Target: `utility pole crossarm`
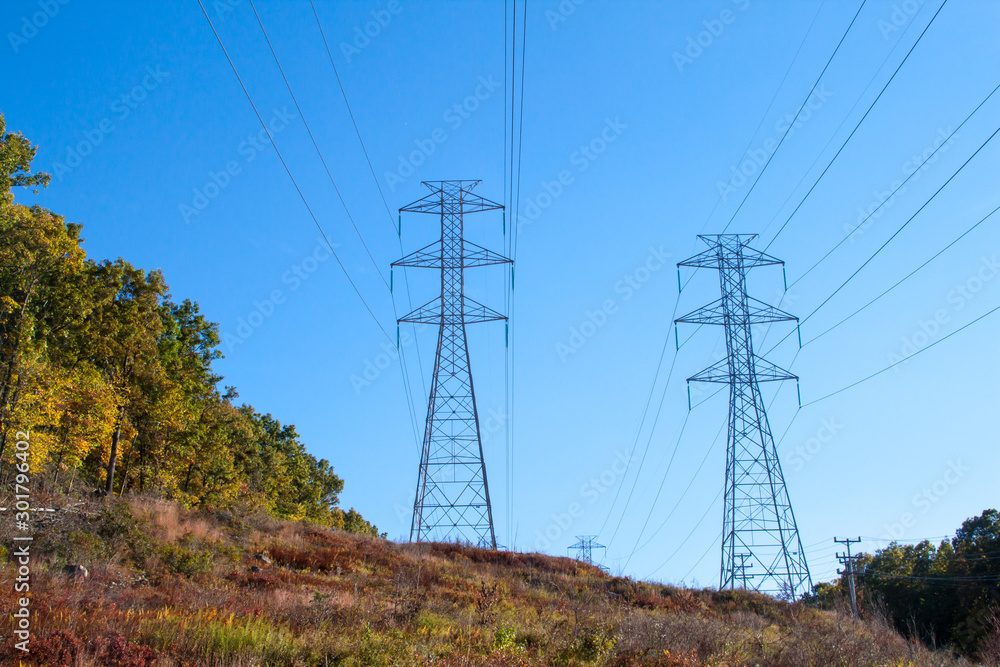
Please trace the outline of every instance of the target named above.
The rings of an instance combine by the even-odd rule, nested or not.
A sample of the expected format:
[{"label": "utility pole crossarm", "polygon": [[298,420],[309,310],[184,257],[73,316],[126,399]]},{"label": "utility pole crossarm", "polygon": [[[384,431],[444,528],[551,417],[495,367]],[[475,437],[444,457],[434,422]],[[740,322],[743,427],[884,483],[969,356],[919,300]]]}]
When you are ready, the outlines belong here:
[{"label": "utility pole crossarm", "polygon": [[846,565],[846,570],[837,570],[838,575],[848,575],[848,582],[849,596],[854,617],[859,619],[859,613],[857,605],[857,601],[855,579],[857,572],[857,563],[861,555],[851,555],[851,545],[861,543],[860,535],[857,539],[843,538],[845,539],[834,538],[835,543],[842,544],[846,546],[847,551],[846,555],[837,552],[837,558],[841,564]]}]

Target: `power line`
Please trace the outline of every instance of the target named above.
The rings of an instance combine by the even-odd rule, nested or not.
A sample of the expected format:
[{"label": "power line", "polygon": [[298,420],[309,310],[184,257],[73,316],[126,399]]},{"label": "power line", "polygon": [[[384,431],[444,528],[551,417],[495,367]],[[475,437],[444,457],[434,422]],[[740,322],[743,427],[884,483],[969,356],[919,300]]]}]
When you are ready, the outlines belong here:
[{"label": "power line", "polygon": [[[624,479],[628,472],[628,468],[631,463],[635,450],[638,444],[652,398],[655,392],[655,388],[657,381],[667,349],[669,341],[669,333],[664,342],[659,359],[652,384],[644,407],[642,413],[639,425],[626,463],[626,467],[625,471],[618,482],[616,492],[603,523],[598,533],[600,535],[604,530],[607,525],[620,494],[623,485]],[[675,304],[675,314],[677,307]]]},{"label": "power line", "polygon": [[[768,115],[790,72],[798,58],[802,49],[811,33],[819,14],[826,4],[826,0],[822,1],[819,6],[791,61],[785,71],[783,76],[759,122],[737,162],[741,165]],[[719,192],[719,196],[699,232],[702,233],[707,226],[722,200],[723,192]],[[726,185],[727,190],[732,183],[734,174],[728,178]]]},{"label": "power line", "polygon": [[760,231],[761,235],[767,231],[776,220],[781,212],[785,207],[813,169],[857,108],[886,64],[896,51],[909,28],[917,16],[915,12],[906,22],[904,29],[894,43],[893,48],[889,51],[875,70],[864,88],[822,148],[807,169],[802,170],[802,175],[796,184],[789,192],[784,201],[777,207],[773,216]]},{"label": "power line", "polygon": [[333,246],[319,222],[276,144],[270,131],[260,114],[234,64],[205,8],[202,0],[197,0],[212,30],[215,37],[251,106],[286,172],[313,221],[351,286],[373,320],[386,338],[392,343],[392,338],[381,324],[349,273]]},{"label": "power line", "polygon": [[779,141],[774,150],[768,157],[751,186],[723,230],[725,233],[745,203],[781,146],[818,85],[844,41],[851,28],[868,0],[862,0],[861,4],[828,60],[797,111],[792,121],[788,126]]},{"label": "power line", "polygon": [[309,0],[331,65],[333,70],[356,134],[368,164],[371,175],[375,183],[389,219],[390,225],[392,225],[392,213],[378,179],[374,171],[371,159],[364,143],[356,120],[348,100],[347,94],[340,77],[333,58],[332,53],[315,6],[314,0]]},{"label": "power line", "polygon": [[[675,353],[672,360],[663,389],[658,407],[655,414],[637,471],[617,524],[614,532],[608,542],[613,543],[622,524],[634,492],[652,440],[665,399],[671,377],[676,364],[678,355]],[[638,442],[643,424],[641,423],[636,438],[636,443]],[[614,503],[613,501],[609,514],[613,511]],[[625,477],[623,474],[622,479],[622,485]],[[616,493],[615,500],[617,500],[618,494]],[[631,453],[630,455],[629,464],[631,460]],[[634,453],[635,446],[632,447]],[[620,483],[619,490],[622,488]]]},{"label": "power line", "polygon": [[[890,243],[933,201],[936,197],[979,153],[1000,131],[998,127],[980,146],[907,220],[857,269],[821,303],[811,312],[800,321],[800,326],[806,322],[823,307],[855,277]],[[773,350],[791,335],[790,331],[770,349]]]},{"label": "power line", "polygon": [[[687,578],[703,561],[711,551],[715,544],[715,540],[713,540],[705,551],[702,555],[695,563],[685,574],[680,581],[684,582]],[[722,533],[720,532],[718,540],[722,538]]]},{"label": "power line", "polygon": [[915,269],[891,286],[846,317],[824,331],[805,342],[803,347],[817,340],[849,320],[892,291],[897,287],[922,269],[981,225],[1000,209],[1000,205],[991,211],[959,236]]},{"label": "power line", "polygon": [[706,453],[695,472],[692,476],[687,486],[674,504],[670,511],[658,527],[649,536],[645,542],[632,552],[633,554],[643,549],[651,543],[656,536],[666,525],[669,520],[679,507],[687,493],[692,487],[694,483],[717,444],[724,428],[726,427],[726,423],[723,423],[720,428],[711,445],[706,449]]},{"label": "power line", "polygon": [[651,517],[664,486],[677,453],[682,438],[690,417],[691,412],[688,410],[683,421],[670,456],[665,473],[656,494],[655,495],[646,518],[638,535],[632,551],[624,566],[627,567],[632,557],[637,551],[639,542],[640,542]]},{"label": "power line", "polygon": [[793,211],[765,247],[764,251],[766,252],[801,207],[805,201],[813,191],[860,127],[914,50],[945,5],[948,0],[943,0],[939,7],[881,90],[833,157]]},{"label": "power line", "polygon": [[822,397],[806,403],[802,407],[804,408],[829,398],[854,387],[892,369],[896,366],[909,360],[941,343],[997,311],[1000,310],[1000,306],[997,306],[963,326],[940,339],[931,343],[925,347],[904,358],[899,360],[880,370],[846,386]]},{"label": "power line", "polygon": [[[310,0],[312,11],[340,91],[370,172],[384,206],[391,227],[395,229],[390,208],[375,172],[369,153],[361,135],[360,130],[344,86],[333,58],[331,50],[320,20],[314,1]],[[405,351],[401,348],[397,357],[400,367],[408,409],[412,416],[415,441],[420,442],[417,433],[417,418],[413,400],[412,381],[409,377],[408,369],[404,359]],[[419,346],[415,346],[418,363],[418,369],[423,395],[426,395],[426,391]],[[403,273],[404,285],[406,289],[408,306],[412,309],[412,298],[407,273],[404,268]],[[400,233],[396,237],[402,255],[403,251]],[[398,318],[394,297],[392,300],[394,317]],[[416,327],[411,327],[416,335]]]},{"label": "power line", "polygon": [[250,0],[250,5],[270,51],[306,130],[308,135],[332,185],[340,201],[349,220],[371,261],[386,287],[390,287],[389,284],[377,261],[376,261],[355,222],[328,166],[289,82],[282,67],[253,1]]},{"label": "power line", "polygon": [[[337,68],[314,1],[310,0],[312,11],[340,91],[373,180],[383,202],[390,226],[396,231],[389,205],[374,170],[372,162],[363,139],[346,91]],[[413,424],[414,436],[419,449],[418,421],[413,396],[413,383],[409,376],[408,368],[405,361],[405,350],[401,348],[397,358],[400,367],[404,386],[404,393]],[[416,346],[415,351],[417,358],[422,396],[426,396],[427,392],[422,369],[422,360],[419,346]],[[412,309],[412,298],[407,271],[403,269],[403,278],[409,309]],[[401,255],[403,251],[401,233],[396,235]],[[394,317],[398,317],[394,299],[392,299]],[[417,327],[411,327],[415,336]]]},{"label": "power line", "polygon": [[[710,512],[715,506],[724,491],[720,489],[716,496],[705,512],[692,529],[690,533],[680,543],[673,553],[646,577],[647,579],[664,567],[681,549],[693,535],[703,522]],[[709,549],[716,545],[714,539]],[[721,531],[718,538],[722,537]],[[701,559],[697,562],[700,563]]]},{"label": "power line", "polygon": [[[515,377],[515,352],[510,346],[510,338],[513,334],[513,303],[514,263],[516,257],[518,232],[522,149],[525,58],[526,28],[527,0],[524,0],[522,7],[521,74],[518,140],[517,189],[517,199],[513,214],[511,234],[511,278],[510,287],[508,291],[508,346],[510,357],[510,405],[511,440],[510,444],[511,472],[511,512],[513,512],[515,461],[514,436],[514,418],[516,402],[515,397],[516,384]],[[512,28],[516,29],[516,22]]]},{"label": "power line", "polygon": [[[887,196],[862,220],[858,224],[856,229],[862,226],[896,194],[911,178],[920,173],[924,165],[935,156],[984,104],[1000,89],[998,84],[962,122],[959,126],[955,128],[941,144],[929,155]],[[793,287],[842,245],[853,237],[853,231],[832,247],[829,251],[789,285],[789,288]]]}]

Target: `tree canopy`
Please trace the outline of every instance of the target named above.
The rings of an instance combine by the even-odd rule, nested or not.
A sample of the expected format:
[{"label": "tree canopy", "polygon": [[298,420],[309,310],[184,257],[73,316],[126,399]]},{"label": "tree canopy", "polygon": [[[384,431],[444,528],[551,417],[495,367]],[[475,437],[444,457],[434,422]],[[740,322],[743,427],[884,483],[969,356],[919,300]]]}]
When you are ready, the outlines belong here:
[{"label": "tree canopy", "polygon": [[0,115],[0,472],[8,476],[15,456],[11,442],[18,430],[31,432],[31,471],[41,483],[64,489],[86,484],[105,493],[148,492],[179,499],[187,505],[264,511],[280,518],[305,519],[343,529],[376,535],[378,530],[352,509],[346,513],[338,507],[344,483],[329,462],[308,453],[294,427],[250,406],[233,404],[239,395],[233,387],[218,387],[223,378],[213,371],[213,362],[221,357],[218,326],[203,315],[196,301],[173,302],[164,276],[157,270],[144,270],[123,259],[99,260],[88,258],[82,247],[82,227],[38,206],[27,207],[14,202],[14,188],[47,187],[49,176],[30,171],[36,149],[20,133],[7,133],[4,118]]}]

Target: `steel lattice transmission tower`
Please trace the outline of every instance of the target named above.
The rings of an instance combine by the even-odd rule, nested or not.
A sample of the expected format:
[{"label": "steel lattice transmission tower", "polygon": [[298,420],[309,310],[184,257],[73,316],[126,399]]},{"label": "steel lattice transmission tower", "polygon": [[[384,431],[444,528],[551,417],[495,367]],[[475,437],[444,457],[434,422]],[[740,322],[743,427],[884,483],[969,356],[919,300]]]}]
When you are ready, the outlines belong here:
[{"label": "steel lattice transmission tower", "polygon": [[392,266],[433,268],[441,270],[440,295],[400,319],[399,323],[437,324],[439,330],[410,536],[410,541],[462,541],[493,549],[497,547],[466,335],[466,324],[505,320],[505,316],[473,300],[464,294],[464,269],[511,263],[509,259],[463,238],[464,214],[503,209],[501,205],[471,193],[479,180],[422,182],[431,192],[426,197],[403,207],[399,211],[432,214],[440,217],[442,238],[392,264]]},{"label": "steel lattice transmission tower", "polygon": [[577,559],[589,565],[595,565],[593,558],[593,549],[606,549],[605,545],[600,544],[596,542],[596,535],[577,536],[578,542],[567,549],[580,551]]},{"label": "steel lattice transmission tower", "polygon": [[680,318],[676,322],[723,325],[728,357],[689,378],[688,382],[726,383],[730,385],[727,461],[720,589],[737,588],[749,566],[754,566],[755,589],[793,599],[811,590],[811,579],[759,387],[760,382],[799,379],[794,375],[755,355],[750,331],[755,324],[798,320],[791,315],[748,296],[745,276],[750,268],[783,264],[783,262],[748,246],[757,235],[699,235],[710,249],[677,264],[681,266],[718,269],[721,288],[721,299]]}]

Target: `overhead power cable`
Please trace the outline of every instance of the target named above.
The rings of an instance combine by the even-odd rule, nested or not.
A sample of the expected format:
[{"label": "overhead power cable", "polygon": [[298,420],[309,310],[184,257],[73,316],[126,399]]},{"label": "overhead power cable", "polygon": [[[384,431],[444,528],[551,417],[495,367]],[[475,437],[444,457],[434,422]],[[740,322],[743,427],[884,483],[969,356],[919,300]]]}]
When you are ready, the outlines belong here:
[{"label": "overhead power cable", "polygon": [[250,0],[250,5],[270,51],[293,102],[316,152],[349,220],[373,265],[387,288],[389,284],[379,264],[374,258],[343,197],[335,181],[304,114],[270,40],[253,0]]},{"label": "overhead power cable", "polygon": [[689,420],[691,412],[688,410],[682,423],[676,439],[663,477],[646,518],[638,535],[632,551],[624,566],[626,568],[635,553],[652,516],[653,511],[663,489],[676,455],[685,430]]},{"label": "overhead power cable", "polygon": [[[859,222],[855,229],[861,228],[869,219],[892,199],[913,177],[922,172],[923,167],[943,148],[947,145],[956,134],[989,99],[1000,89],[1000,84],[993,89],[961,123],[890,193],[870,212]],[[789,284],[789,290],[804,278],[843,244],[854,237],[853,231],[836,244],[823,256],[797,278]]]},{"label": "overhead power cable", "polygon": [[688,484],[661,523],[633,553],[640,551],[650,544],[670,520],[693,485],[708,459],[710,455],[718,443],[723,431],[729,424],[723,421],[711,445],[706,450],[705,455],[690,480]]},{"label": "overhead power cable", "polygon": [[848,390],[884,373],[901,364],[914,358],[982,320],[1000,309],[999,305],[970,322],[943,337],[931,343],[910,355],[893,363],[886,367],[880,370],[820,398],[804,403],[802,407],[805,408]]},{"label": "overhead power cable", "polygon": [[374,170],[371,159],[361,135],[359,128],[337,68],[328,42],[315,6],[314,0],[310,0],[315,19],[319,30],[332,68],[357,137],[368,165],[373,180],[376,186],[388,216],[389,223],[395,232],[395,227],[391,210]]},{"label": "overhead power cable", "polygon": [[947,245],[901,279],[859,308],[824,331],[805,342],[803,346],[810,344],[834,330],[885,296],[925,267],[938,257],[956,244],[981,225],[1000,210],[999,205]]},{"label": "overhead power cable", "polygon": [[[310,0],[311,8],[333,72],[360,145],[368,165],[370,173],[378,191],[388,217],[387,221],[393,231],[397,231],[391,210],[374,170],[370,156],[362,136],[347,94],[337,68],[314,1]],[[414,437],[420,448],[420,437],[413,396],[413,382],[410,377],[405,359],[405,350],[401,349],[397,357],[401,370],[405,395],[413,423]],[[427,395],[421,358],[420,347],[416,346],[415,350],[422,393],[422,397]],[[402,272],[408,307],[412,309],[413,302],[407,272],[404,267]],[[401,257],[404,253],[401,239],[401,235],[397,233],[397,241]],[[394,299],[392,299],[394,317],[399,318]],[[413,325],[414,335],[417,329]]]},{"label": "overhead power cable", "polygon": [[[998,127],[976,150],[905,222],[857,269],[821,303],[800,321],[800,326],[810,319],[834,297],[870,263],[874,260],[876,256],[896,238],[936,197],[985,147],[1000,131]],[[796,330],[792,330],[776,343],[765,355],[770,353]]]},{"label": "overhead power cable", "polygon": [[791,122],[785,130],[774,149],[768,157],[745,195],[723,230],[726,232],[745,203],[781,146],[814,92],[820,81],[836,55],[866,3],[866,0],[862,0],[861,4],[837,44],[817,78],[810,89]]},{"label": "overhead power cable", "polygon": [[[827,1],[823,0],[818,7],[807,30],[799,44],[793,57],[785,71],[783,76],[770,101],[741,155],[736,165],[742,165],[756,137],[768,116],[787,78],[799,56],[814,26],[819,15]],[[724,191],[720,191],[715,203],[704,223],[699,230],[699,234],[703,233],[722,200]],[[734,174],[727,179],[726,188],[728,189],[732,184]]]},{"label": "overhead power cable", "polygon": [[322,227],[275,142],[268,127],[261,116],[233,62],[205,8],[202,0],[197,0],[220,46],[257,118],[265,132],[281,163],[313,221],[348,281],[374,322],[388,340],[393,343],[392,338],[379,321],[377,317],[351,276]]},{"label": "overhead power cable", "polygon": [[935,20],[948,0],[943,0],[939,7],[892,74],[859,121],[830,161],[793,211],[765,247],[763,251],[767,251],[813,191],[863,123],[869,114],[881,98],[884,93]]},{"label": "overhead power cable", "polygon": [[[647,575],[646,579],[650,578],[674,558],[702,524],[716,504],[722,495],[723,490],[721,488],[712,502],[698,521],[686,537],[680,542],[675,550],[655,569]],[[716,544],[718,539],[722,538],[722,532],[720,531],[718,538],[714,539],[709,549]],[[699,563],[702,561],[699,558]]]}]

